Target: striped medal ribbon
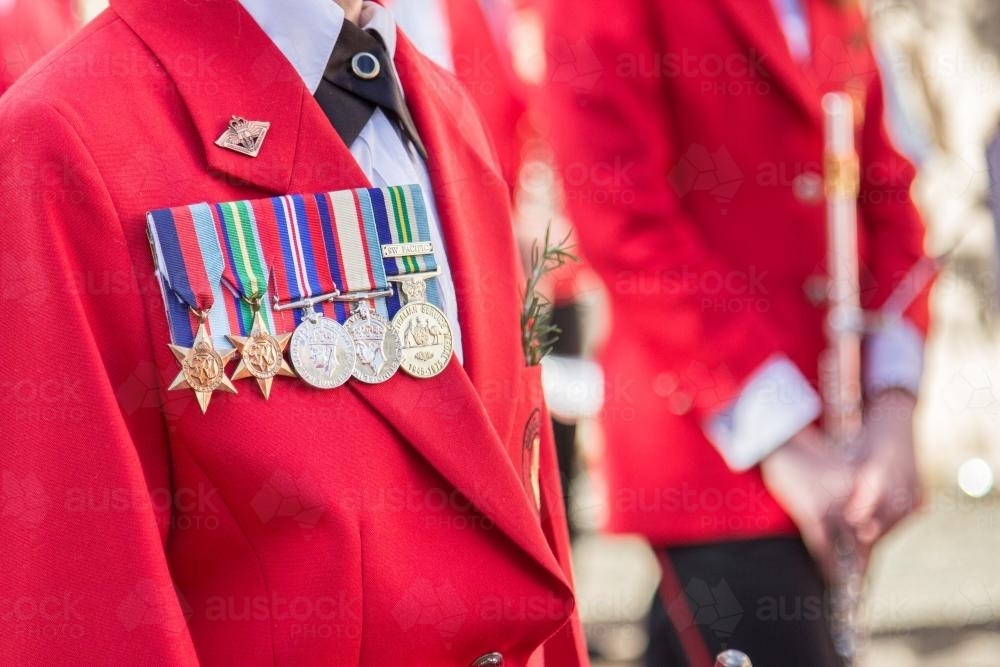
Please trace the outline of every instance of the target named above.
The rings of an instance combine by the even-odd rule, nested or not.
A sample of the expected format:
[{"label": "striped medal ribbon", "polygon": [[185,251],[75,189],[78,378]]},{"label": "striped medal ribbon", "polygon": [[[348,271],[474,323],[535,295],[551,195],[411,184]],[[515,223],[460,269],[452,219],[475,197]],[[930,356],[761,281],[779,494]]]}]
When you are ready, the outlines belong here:
[{"label": "striped medal ribbon", "polygon": [[345,305],[330,301],[341,294],[334,276],[339,275],[340,257],[339,250],[333,243],[329,200],[323,195],[310,196],[291,195],[253,202],[264,245],[272,257],[275,313],[280,315],[291,310],[294,314],[294,329],[289,350],[293,368],[307,384],[320,389],[332,389],[347,383],[357,363],[353,342],[338,320],[346,319]]},{"label": "striped medal ribbon", "polygon": [[402,295],[394,295],[389,301],[392,323],[402,341],[401,369],[417,379],[433,377],[443,372],[453,356],[454,336],[449,320],[442,311],[442,298],[437,276],[439,272],[430,235],[429,221],[421,187],[415,184],[370,190],[382,258],[388,280],[398,284]]},{"label": "striped medal ribbon", "polygon": [[[220,286],[224,264],[221,247],[210,208],[205,204],[173,209],[152,211],[147,214],[147,231],[154,254],[158,277],[163,288],[172,342],[168,346],[182,369],[167,390],[191,389],[203,414],[207,411],[213,393],[217,390],[238,393],[225,372],[225,367],[235,352],[224,340],[213,338],[212,331],[227,332],[225,306]],[[222,353],[217,346],[217,342],[221,343]]]},{"label": "striped medal ribbon", "polygon": [[267,206],[268,225],[258,214],[265,245],[277,255],[273,258],[276,312],[299,309],[295,316],[296,329],[291,342],[291,358],[297,372],[307,383],[320,388],[333,388],[353,377],[368,382],[382,382],[398,370],[399,340],[387,319],[386,297],[391,295],[381,263],[377,261],[378,244],[369,201],[364,191],[341,191],[311,195],[292,195],[258,203]]},{"label": "striped medal ribbon", "polygon": [[237,297],[233,310],[235,330],[242,334],[226,336],[240,354],[240,361],[230,380],[234,381],[254,377],[265,399],[269,399],[274,377],[280,375],[294,378],[295,374],[283,356],[292,334],[275,335],[273,321],[267,303],[267,295],[269,270],[265,262],[251,201],[239,201],[212,205],[211,210],[225,246],[223,281]]},{"label": "striped medal ribbon", "polygon": [[395,374],[401,365],[402,344],[398,333],[388,318],[387,299],[392,297],[394,290],[390,287],[381,257],[372,200],[373,190],[357,189],[328,193],[333,212],[332,226],[344,259],[341,268],[341,279],[345,289],[344,297],[354,304],[353,312],[343,325],[354,342],[358,362],[352,375],[360,381],[371,384],[385,382]]}]

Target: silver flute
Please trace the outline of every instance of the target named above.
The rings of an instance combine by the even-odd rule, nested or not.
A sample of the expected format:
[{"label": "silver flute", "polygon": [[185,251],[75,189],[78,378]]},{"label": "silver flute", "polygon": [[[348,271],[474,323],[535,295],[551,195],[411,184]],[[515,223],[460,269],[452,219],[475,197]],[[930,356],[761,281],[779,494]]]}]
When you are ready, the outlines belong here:
[{"label": "silver flute", "polygon": [[[860,182],[859,162],[854,139],[854,102],[847,93],[827,93],[822,100],[825,146],[824,164],[827,210],[827,269],[830,279],[825,327],[827,346],[820,361],[820,387],[824,403],[824,428],[830,440],[847,461],[856,461],[859,455],[862,425],[861,348],[865,325],[863,310],[860,305],[857,200]],[[836,567],[832,584],[830,618],[835,648],[847,666],[853,665],[864,634],[862,617],[864,576],[853,533],[841,523],[834,536]]]}]

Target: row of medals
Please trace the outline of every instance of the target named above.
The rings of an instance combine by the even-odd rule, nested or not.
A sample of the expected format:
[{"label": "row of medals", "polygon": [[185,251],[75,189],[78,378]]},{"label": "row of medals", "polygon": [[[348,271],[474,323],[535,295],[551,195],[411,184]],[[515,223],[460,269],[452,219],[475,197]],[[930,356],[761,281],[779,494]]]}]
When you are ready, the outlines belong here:
[{"label": "row of medals", "polygon": [[[400,284],[407,301],[390,321],[371,308],[368,299],[356,301],[351,316],[342,324],[315,311],[310,304],[294,333],[274,336],[268,330],[257,306],[249,336],[226,336],[236,349],[222,353],[216,350],[202,322],[191,348],[170,345],[182,368],[171,388],[190,388],[198,394],[204,410],[207,406],[207,397],[217,389],[235,392],[233,381],[251,377],[256,379],[265,397],[269,397],[273,378],[280,375],[300,378],[308,384],[319,389],[331,389],[341,386],[351,378],[370,384],[385,382],[400,370],[415,378],[431,378],[442,372],[453,354],[453,333],[447,317],[436,307],[425,300],[426,287],[422,280],[405,280]],[[234,354],[239,354],[240,363],[230,379],[225,374],[225,367]],[[283,356],[287,347],[291,366]]]}]

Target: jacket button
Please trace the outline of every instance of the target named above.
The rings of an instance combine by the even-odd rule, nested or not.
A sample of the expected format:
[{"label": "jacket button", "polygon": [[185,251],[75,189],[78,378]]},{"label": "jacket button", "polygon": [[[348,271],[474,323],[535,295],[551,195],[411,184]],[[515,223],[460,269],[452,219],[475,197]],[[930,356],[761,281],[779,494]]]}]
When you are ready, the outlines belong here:
[{"label": "jacket button", "polygon": [[824,198],[824,181],[822,176],[816,172],[806,171],[795,177],[792,184],[793,194],[798,201],[805,204],[816,204],[821,202]]},{"label": "jacket button", "polygon": [[497,652],[492,652],[481,656],[471,663],[470,667],[502,667],[504,664],[504,659],[501,653]]}]

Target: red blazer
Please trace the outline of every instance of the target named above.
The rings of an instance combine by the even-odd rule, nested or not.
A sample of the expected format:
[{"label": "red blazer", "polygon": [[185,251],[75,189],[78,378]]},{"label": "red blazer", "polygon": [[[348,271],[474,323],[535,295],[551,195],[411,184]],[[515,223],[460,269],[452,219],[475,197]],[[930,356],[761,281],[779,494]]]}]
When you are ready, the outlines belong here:
[{"label": "red blazer", "polygon": [[[526,446],[545,422],[537,368],[525,368],[519,340],[520,282],[505,186],[471,102],[455,81],[400,38],[396,62],[417,124],[430,152],[429,165],[458,291],[465,357],[434,380],[417,381],[399,374],[382,385],[350,384],[324,393],[284,377],[266,402],[252,390],[215,398],[204,416],[188,393],[163,391],[177,372],[145,231],[145,211],[166,206],[368,186],[366,178],[291,66],[235,0],[112,0],[111,8],[17,83],[0,105],[5,143],[0,159],[4,260],[4,395],[0,582],[6,631],[0,634],[0,656],[15,664],[296,665],[467,665],[492,650],[504,654],[506,665],[579,665],[587,662],[574,602],[560,486],[549,431],[541,428],[541,510],[534,503]],[[232,114],[273,123],[258,159],[214,146]]]},{"label": "red blazer", "polygon": [[[823,146],[820,99],[828,90],[850,89],[864,112],[856,133],[864,173],[859,208],[864,307],[878,308],[902,276],[923,254],[923,226],[908,193],[914,170],[890,145],[883,126],[883,97],[861,15],[852,3],[807,0],[813,54],[803,66],[791,57],[770,0],[642,1],[638,2],[549,0],[549,52],[553,57],[552,81],[545,89],[572,215],[583,251],[610,291],[612,325],[603,353],[608,385],[604,412],[610,523],[613,530],[643,533],[658,543],[690,543],[795,532],[791,520],[763,488],[759,472],[732,473],[703,434],[702,424],[721,404],[737,395],[744,380],[774,354],[786,354],[814,383],[824,339],[825,209],[822,192]],[[920,327],[927,326],[926,299],[921,297],[907,315]]]}]

